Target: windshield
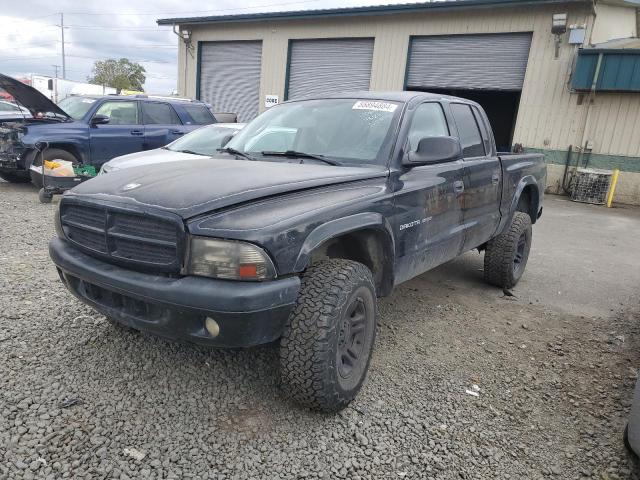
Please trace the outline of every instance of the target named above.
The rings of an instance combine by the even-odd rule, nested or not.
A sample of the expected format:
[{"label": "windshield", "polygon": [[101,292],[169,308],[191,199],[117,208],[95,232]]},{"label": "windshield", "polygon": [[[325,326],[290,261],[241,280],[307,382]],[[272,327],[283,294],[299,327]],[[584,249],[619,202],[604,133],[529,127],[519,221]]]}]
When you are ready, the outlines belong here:
[{"label": "windshield", "polygon": [[325,100],[312,100],[288,103],[272,107],[249,124],[228,143],[226,147],[255,156],[268,157],[271,152],[296,152],[334,159],[340,162],[357,163],[386,163],[391,145],[390,140],[401,109],[399,103],[374,100],[342,99],[329,99]]},{"label": "windshield", "polygon": [[83,118],[91,107],[96,101],[94,98],[78,97],[71,96],[64,99],[58,103],[58,106],[74,119],[79,120]]},{"label": "windshield", "polygon": [[210,126],[197,129],[169,144],[166,148],[172,151],[185,151],[189,153],[194,153],[199,155],[212,156],[217,154],[217,150],[223,146],[223,140],[228,139],[229,136],[233,136],[239,129],[216,126]]}]

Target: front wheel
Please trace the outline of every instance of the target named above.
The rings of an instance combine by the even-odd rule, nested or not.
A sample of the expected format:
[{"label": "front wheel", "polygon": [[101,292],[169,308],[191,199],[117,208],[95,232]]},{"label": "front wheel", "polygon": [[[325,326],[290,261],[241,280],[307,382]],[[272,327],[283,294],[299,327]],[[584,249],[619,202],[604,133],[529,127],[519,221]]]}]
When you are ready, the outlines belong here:
[{"label": "front wheel", "polygon": [[517,284],[524,272],[530,251],[532,239],[532,228],[530,215],[522,212],[515,212],[509,226],[499,235],[489,241],[487,245],[484,260],[484,277],[488,283],[496,286],[509,289]]},{"label": "front wheel", "polygon": [[306,406],[320,411],[333,412],[343,409],[355,398],[365,379],[371,357],[376,334],[377,300],[371,271],[362,264],[350,260],[333,259],[320,262],[308,268],[302,278],[301,289],[296,305],[287,323],[280,345],[280,363],[281,381],[284,391],[296,401]]}]

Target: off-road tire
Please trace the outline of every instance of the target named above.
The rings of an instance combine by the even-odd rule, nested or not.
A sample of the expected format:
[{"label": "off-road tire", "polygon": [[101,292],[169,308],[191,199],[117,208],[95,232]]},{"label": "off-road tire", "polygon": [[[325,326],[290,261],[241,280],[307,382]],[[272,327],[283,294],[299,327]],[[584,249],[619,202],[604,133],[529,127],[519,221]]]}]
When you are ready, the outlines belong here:
[{"label": "off-road tire", "polygon": [[[41,159],[48,160],[63,160],[72,162],[75,166],[79,164],[79,160],[71,153],[65,150],[54,148],[49,148],[44,151],[42,158],[38,152],[33,160],[32,165],[41,166]],[[29,174],[32,182],[37,188],[42,188],[42,179],[29,169]]]},{"label": "off-road tire", "polygon": [[[330,412],[336,412],[346,407],[358,393],[366,377],[375,339],[377,312],[377,302],[372,274],[367,267],[357,262],[339,259],[330,259],[310,266],[303,275],[298,300],[288,320],[280,344],[280,372],[282,387],[285,393],[299,403],[315,410]],[[344,349],[359,352],[354,362],[352,355],[344,353]],[[364,321],[356,320],[356,312],[358,320],[364,314]],[[355,364],[349,368],[349,361]]]},{"label": "off-road tire", "polygon": [[[530,251],[532,236],[532,228],[530,216],[522,212],[515,212],[509,226],[499,235],[488,242],[485,253],[484,262],[484,277],[486,282],[492,285],[508,289],[516,285],[524,272]],[[523,245],[519,242],[525,241]]]},{"label": "off-road tire", "polygon": [[26,172],[21,171],[19,172],[0,172],[0,178],[10,183],[29,183],[31,180],[29,174]]},{"label": "off-road tire", "polygon": [[630,443],[629,438],[629,426],[628,422],[625,426],[623,433],[623,442],[628,452],[635,457],[637,457],[637,455],[633,449]]}]

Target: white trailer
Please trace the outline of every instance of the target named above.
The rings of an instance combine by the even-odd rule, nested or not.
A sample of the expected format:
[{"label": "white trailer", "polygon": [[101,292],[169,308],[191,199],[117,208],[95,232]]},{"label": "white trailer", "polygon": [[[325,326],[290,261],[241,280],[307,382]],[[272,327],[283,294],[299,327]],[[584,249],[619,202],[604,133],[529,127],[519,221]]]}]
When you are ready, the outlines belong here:
[{"label": "white trailer", "polygon": [[74,81],[33,74],[29,78],[32,87],[36,89],[56,103],[71,95],[98,95],[117,94],[117,89],[88,83],[76,82]]}]

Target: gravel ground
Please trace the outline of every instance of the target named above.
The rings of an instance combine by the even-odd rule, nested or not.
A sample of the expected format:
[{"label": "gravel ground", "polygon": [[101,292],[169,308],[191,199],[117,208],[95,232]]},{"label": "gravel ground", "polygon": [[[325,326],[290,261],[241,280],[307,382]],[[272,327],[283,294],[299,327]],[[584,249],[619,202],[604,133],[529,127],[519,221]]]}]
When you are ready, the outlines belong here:
[{"label": "gravel ground", "polygon": [[[45,243],[54,234],[52,205],[40,205],[32,187],[0,184],[0,479],[52,478],[213,478],[217,479],[378,478],[616,479],[637,478],[635,461],[625,452],[621,439],[640,356],[637,295],[620,302],[612,292],[603,314],[557,307],[558,301],[536,296],[534,279],[549,277],[569,290],[580,281],[553,266],[564,254],[561,248],[548,249],[544,257],[536,254],[536,234],[550,242],[554,231],[536,226],[530,269],[511,299],[478,281],[483,257],[473,253],[405,284],[381,303],[380,330],[368,380],[356,401],[339,415],[329,416],[306,411],[286,401],[278,391],[275,347],[220,352],[176,343],[118,329],[71,297],[60,283],[48,257]],[[581,212],[574,203],[546,200],[550,221],[563,211]],[[572,215],[561,221],[568,233],[581,215]],[[638,211],[621,212],[637,227],[640,223]],[[636,253],[621,269],[637,269]],[[469,280],[455,278],[466,267]],[[466,394],[478,384],[480,396]],[[638,280],[638,271],[625,271],[630,278]],[[592,246],[594,255],[600,246],[596,238]]]}]

